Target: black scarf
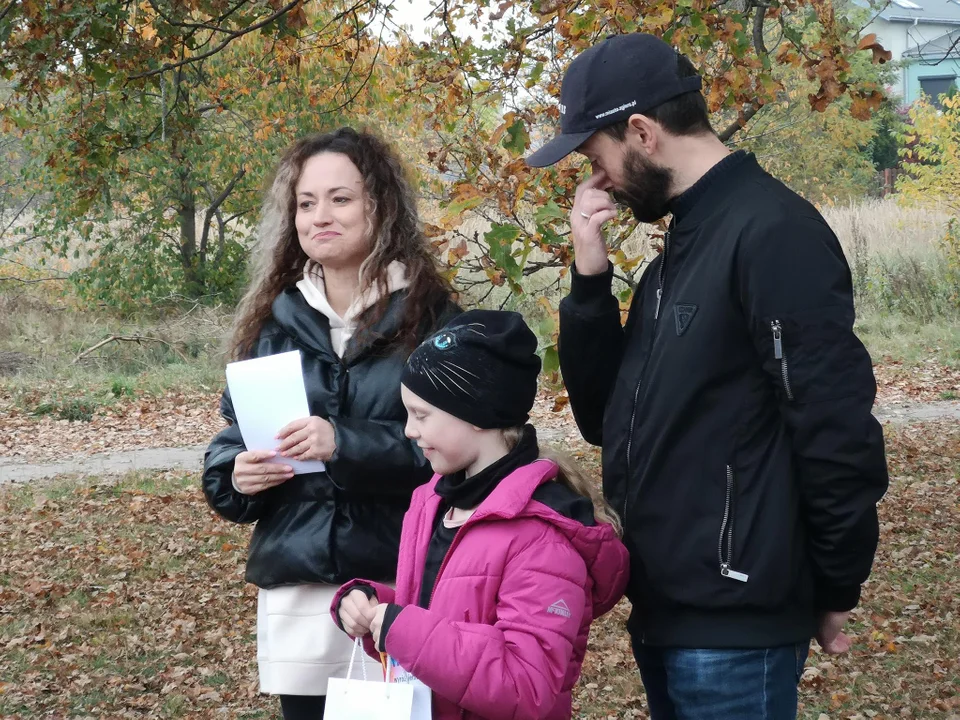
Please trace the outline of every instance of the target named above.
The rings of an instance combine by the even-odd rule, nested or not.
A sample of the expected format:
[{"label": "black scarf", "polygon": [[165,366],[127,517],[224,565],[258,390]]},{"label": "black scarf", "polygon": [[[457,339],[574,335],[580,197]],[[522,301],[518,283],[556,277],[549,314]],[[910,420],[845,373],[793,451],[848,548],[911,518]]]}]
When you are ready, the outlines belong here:
[{"label": "black scarf", "polygon": [[535,428],[529,424],[524,426],[520,440],[511,452],[468,479],[464,470],[440,478],[435,487],[435,492],[444,500],[446,505],[459,509],[468,510],[479,506],[493,491],[500,481],[522,466],[532,463],[540,457]]}]

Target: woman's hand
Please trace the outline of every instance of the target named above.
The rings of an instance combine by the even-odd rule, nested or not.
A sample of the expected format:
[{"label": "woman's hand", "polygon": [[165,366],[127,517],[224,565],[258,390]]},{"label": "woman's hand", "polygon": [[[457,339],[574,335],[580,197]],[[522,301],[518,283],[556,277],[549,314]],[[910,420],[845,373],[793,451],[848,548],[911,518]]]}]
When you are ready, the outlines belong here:
[{"label": "woman's hand", "polygon": [[291,422],[279,431],[277,437],[281,442],[277,449],[282,456],[296,460],[313,460],[328,461],[333,455],[336,449],[335,434],[332,424],[323,418],[312,416]]},{"label": "woman's hand", "polygon": [[278,463],[266,462],[278,454],[274,451],[243,451],[236,457],[233,478],[233,484],[238,491],[245,495],[254,495],[285,482],[294,476],[293,469],[289,466]]},{"label": "woman's hand", "polygon": [[377,599],[368,597],[362,590],[355,589],[342,598],[338,614],[344,630],[353,638],[362,637],[371,632],[371,622],[376,614],[379,603]]}]

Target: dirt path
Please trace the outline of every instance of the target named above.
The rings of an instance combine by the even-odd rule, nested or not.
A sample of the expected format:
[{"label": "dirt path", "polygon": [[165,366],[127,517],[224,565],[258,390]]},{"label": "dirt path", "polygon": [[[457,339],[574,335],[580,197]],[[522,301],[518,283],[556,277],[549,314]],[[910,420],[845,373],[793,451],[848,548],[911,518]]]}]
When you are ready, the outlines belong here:
[{"label": "dirt path", "polygon": [[[79,456],[57,462],[31,463],[0,457],[0,484],[22,482],[68,474],[85,475],[103,475],[120,474],[137,470],[181,469],[191,471],[200,471],[206,445],[196,445],[184,447],[164,448],[147,448]],[[876,407],[875,414],[882,423],[907,424],[920,422],[955,419],[960,421],[960,401],[893,404]],[[570,417],[563,425],[539,426],[538,433],[542,440],[565,446],[577,433]]]},{"label": "dirt path", "polygon": [[199,472],[202,466],[203,456],[206,445],[175,448],[149,448],[109,453],[100,453],[83,457],[79,457],[54,463],[41,463],[35,464],[11,461],[6,458],[0,458],[0,485],[12,482],[25,482],[38,479],[70,474],[81,475],[100,475],[121,474],[138,470],[160,470],[181,469]]},{"label": "dirt path", "polygon": [[881,422],[891,422],[899,424],[906,424],[918,422],[955,419],[960,421],[960,401],[941,401],[937,402],[892,404],[877,407],[874,413]]}]

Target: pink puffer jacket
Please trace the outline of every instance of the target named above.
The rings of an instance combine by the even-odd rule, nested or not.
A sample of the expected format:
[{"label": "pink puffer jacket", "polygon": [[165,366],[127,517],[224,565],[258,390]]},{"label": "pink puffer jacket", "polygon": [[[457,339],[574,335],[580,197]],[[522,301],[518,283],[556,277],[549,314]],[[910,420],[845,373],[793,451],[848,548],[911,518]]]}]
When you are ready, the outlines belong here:
[{"label": "pink puffer jacket", "polygon": [[[381,584],[358,580],[342,586],[331,608],[335,612],[341,597],[359,582],[373,586],[380,602],[405,606],[388,630],[385,649],[407,670],[433,690],[433,719],[437,720],[505,720],[510,719],[565,720],[571,717],[571,691],[580,675],[591,621],[610,610],[621,597],[628,579],[628,553],[609,525],[585,526],[530,498],[538,486],[555,478],[558,466],[547,460],[537,460],[506,477],[459,530],[438,575],[428,610],[417,606],[428,547],[441,500],[434,490],[438,477],[416,491],[403,523],[396,591]],[[369,635],[364,643],[368,652],[377,656]]]}]

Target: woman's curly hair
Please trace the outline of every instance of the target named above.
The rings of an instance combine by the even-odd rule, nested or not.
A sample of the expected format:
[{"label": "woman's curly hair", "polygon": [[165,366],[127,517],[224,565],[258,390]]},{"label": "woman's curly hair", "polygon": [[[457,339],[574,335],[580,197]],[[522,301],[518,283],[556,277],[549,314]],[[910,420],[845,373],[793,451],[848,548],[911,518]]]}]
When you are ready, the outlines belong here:
[{"label": "woman's curly hair", "polygon": [[295,224],[296,208],[296,186],[306,160],[321,153],[338,153],[347,157],[359,170],[363,178],[370,229],[371,249],[361,269],[361,287],[378,286],[382,300],[359,316],[357,334],[369,329],[383,317],[388,305],[387,267],[396,260],[406,267],[409,285],[402,319],[398,333],[388,340],[413,350],[423,329],[434,326],[443,307],[443,300],[453,297],[452,287],[441,275],[420,223],[415,196],[399,159],[388,144],[373,133],[344,127],[332,132],[305,137],[294,144],[284,153],[267,196],[251,261],[250,283],[236,313],[229,353],[235,359],[250,357],[263,326],[270,316],[273,300],[285,289],[301,279],[307,257],[300,245]]}]

